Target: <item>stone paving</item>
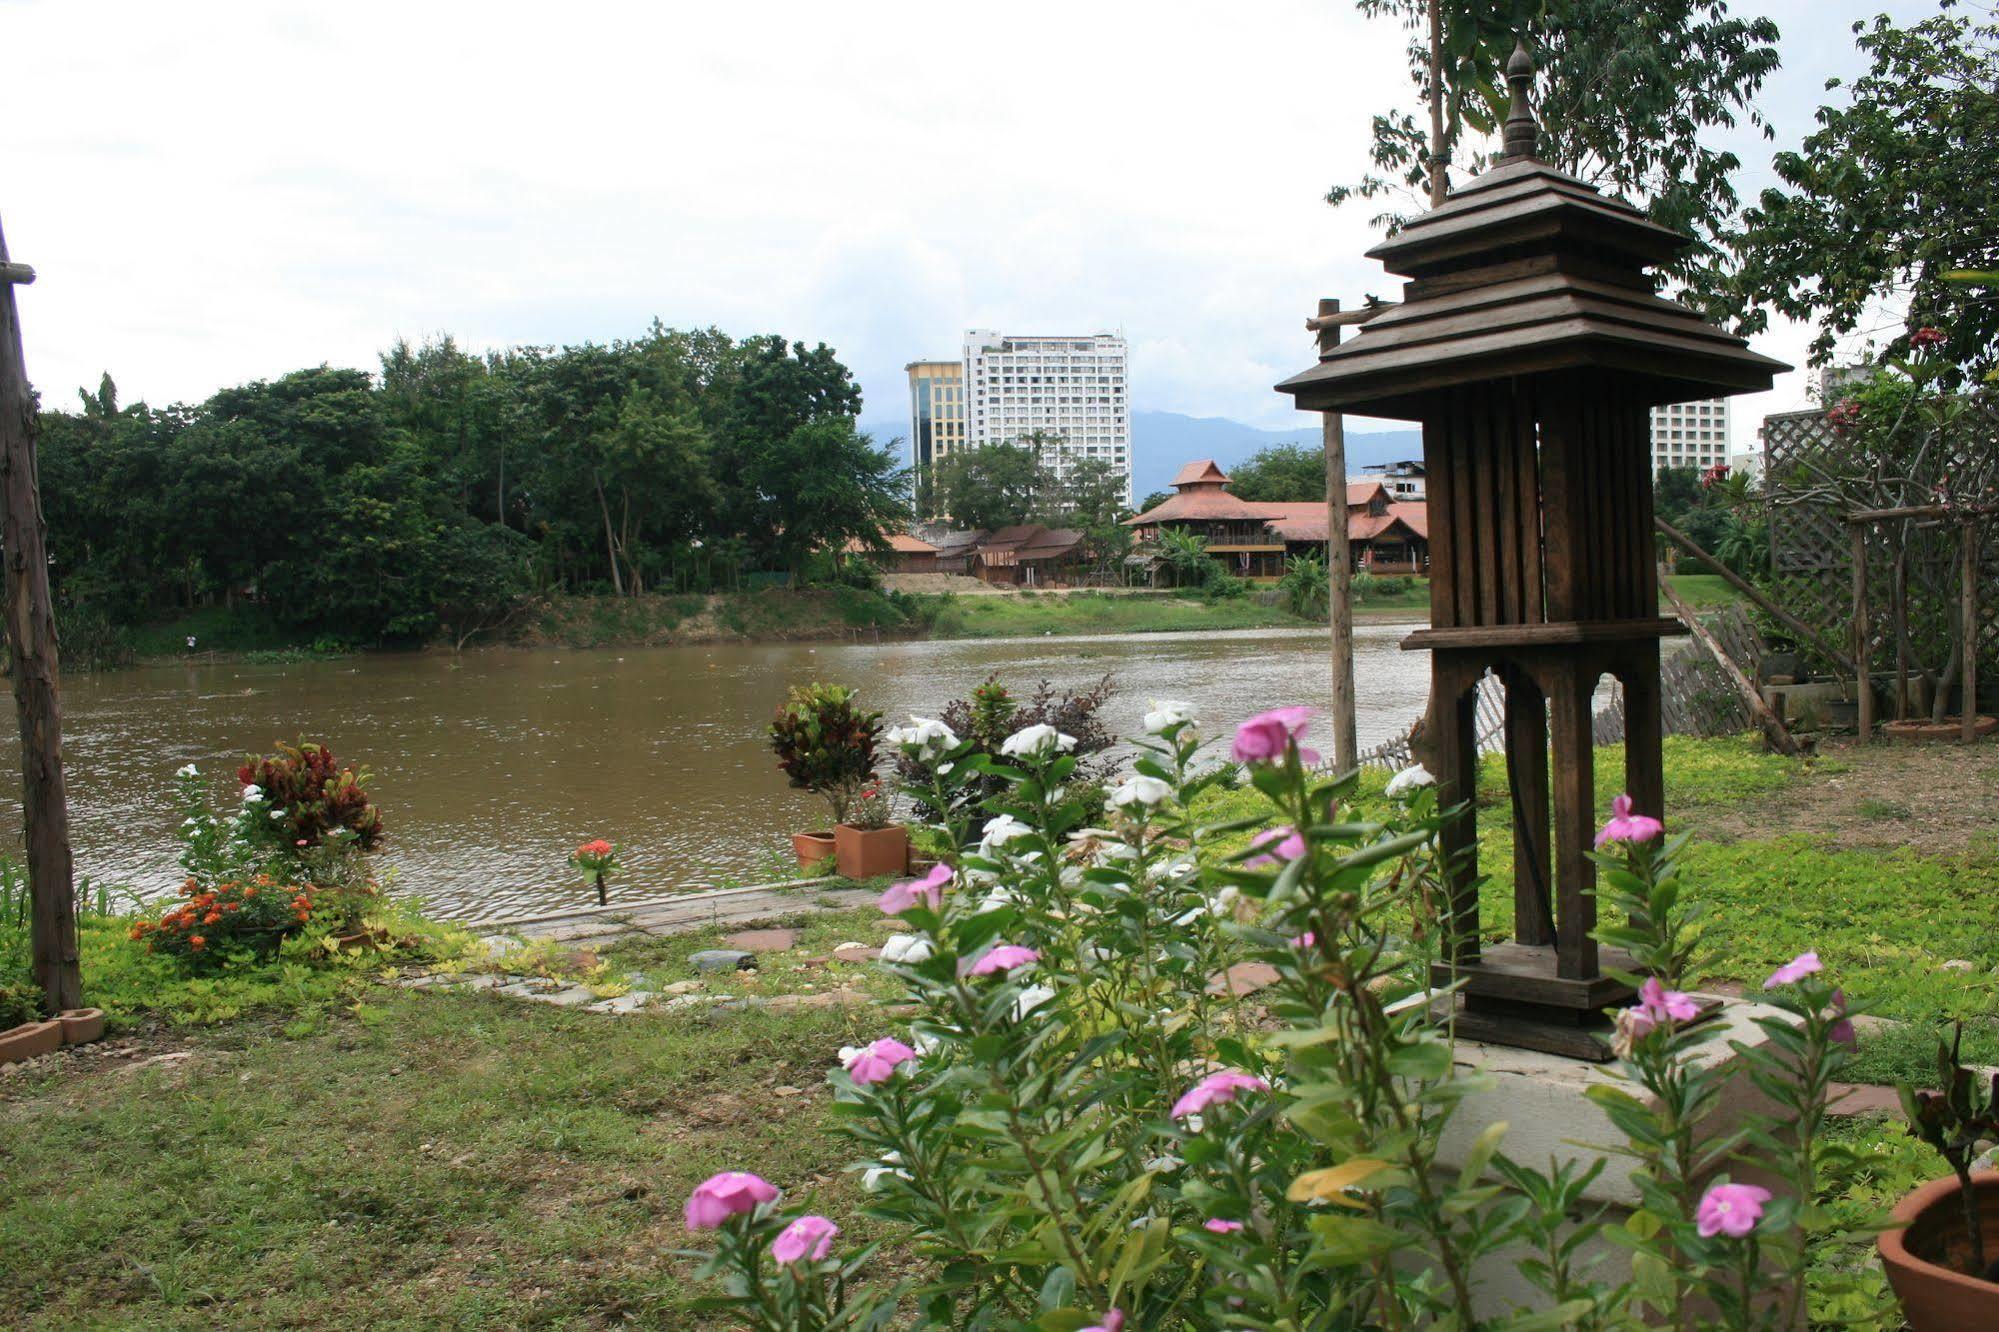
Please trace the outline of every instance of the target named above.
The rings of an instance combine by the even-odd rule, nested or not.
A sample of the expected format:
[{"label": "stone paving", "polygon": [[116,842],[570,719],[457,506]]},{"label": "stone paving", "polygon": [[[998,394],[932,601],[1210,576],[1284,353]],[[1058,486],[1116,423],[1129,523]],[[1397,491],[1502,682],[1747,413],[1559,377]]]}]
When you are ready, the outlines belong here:
[{"label": "stone paving", "polygon": [[[481,923],[482,942],[490,959],[499,962],[524,945],[546,940],[575,945],[583,969],[596,965],[591,947],[635,937],[683,934],[704,928],[864,905],[877,900],[872,890],[838,886],[840,879],[823,879],[684,894],[641,902]],[[795,995],[736,996],[699,993],[700,981],[682,981],[655,991],[643,988],[647,978],[635,972],[624,978],[625,992],[603,997],[579,981],[505,972],[430,972],[402,977],[392,983],[407,989],[492,993],[509,998],[602,1014],[621,1015],[646,1010],[718,1013],[755,1008],[829,1007],[869,1001],[865,992],[843,988]],[[757,953],[787,951],[796,944],[796,931],[779,928],[745,930],[724,940],[728,947],[700,951],[690,959],[698,971],[716,973],[755,968]],[[834,953],[846,962],[879,953],[861,945],[844,945]]]}]

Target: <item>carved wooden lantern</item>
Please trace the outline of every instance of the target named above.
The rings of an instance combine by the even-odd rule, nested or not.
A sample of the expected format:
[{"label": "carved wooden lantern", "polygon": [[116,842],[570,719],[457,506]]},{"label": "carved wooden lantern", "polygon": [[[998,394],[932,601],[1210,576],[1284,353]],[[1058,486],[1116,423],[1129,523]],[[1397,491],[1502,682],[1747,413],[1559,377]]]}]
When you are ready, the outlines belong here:
[{"label": "carved wooden lantern", "polygon": [[[1463,980],[1459,1030],[1475,1038],[1597,1059],[1609,1058],[1601,1009],[1631,999],[1630,989],[1604,973],[1595,930],[1594,868],[1586,856],[1597,824],[1592,769],[1592,694],[1605,673],[1623,683],[1626,720],[1626,786],[1639,812],[1664,817],[1658,641],[1681,626],[1658,614],[1648,409],[1654,405],[1766,390],[1784,366],[1657,294],[1647,270],[1693,241],[1535,158],[1539,132],[1527,102],[1533,67],[1521,48],[1507,65],[1513,97],[1500,161],[1368,253],[1408,281],[1404,300],[1279,387],[1304,408],[1420,421],[1423,431],[1431,534],[1432,628],[1409,635],[1402,646],[1432,652],[1432,739],[1442,804],[1472,801],[1477,769],[1476,684],[1490,670],[1505,685],[1505,739],[1515,840],[1515,923],[1512,941],[1480,950],[1474,817],[1469,812],[1449,822],[1443,839],[1462,864],[1452,886],[1452,960],[1437,965],[1436,982]],[[1552,840],[1549,739],[1552,732]]]}]

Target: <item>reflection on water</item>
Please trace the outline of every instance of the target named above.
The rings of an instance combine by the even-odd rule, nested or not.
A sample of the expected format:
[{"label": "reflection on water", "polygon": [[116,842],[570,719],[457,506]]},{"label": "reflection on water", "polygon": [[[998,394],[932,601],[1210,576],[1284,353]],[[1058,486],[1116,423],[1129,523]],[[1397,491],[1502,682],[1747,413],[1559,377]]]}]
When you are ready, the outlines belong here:
[{"label": "reflection on water", "polygon": [[[890,719],[935,710],[995,670],[1019,692],[1044,677],[1066,688],[1112,671],[1119,685],[1107,718],[1121,735],[1135,731],[1150,696],[1191,699],[1214,732],[1263,707],[1325,699],[1324,635],[1307,629],[980,641],[737,646],[377,656],[306,664],[162,666],[66,680],[65,707],[72,832],[79,872],[153,893],[176,884],[172,773],[188,761],[214,776],[217,799],[234,800],[233,772],[244,751],[302,735],[327,741],[342,759],[367,763],[390,837],[385,857],[404,889],[452,916],[487,919],[582,904],[586,894],[564,865],[571,848],[594,835],[617,840],[626,870],[613,892],[633,898],[766,876],[796,830],[824,824],[823,804],[786,787],[763,744],[762,728],[790,685],[818,678],[853,684]],[[1428,655],[1398,650],[1408,625],[1363,624],[1355,635],[1362,748],[1403,729],[1424,705]],[[0,782],[9,845],[20,846],[18,742],[10,738]]]}]

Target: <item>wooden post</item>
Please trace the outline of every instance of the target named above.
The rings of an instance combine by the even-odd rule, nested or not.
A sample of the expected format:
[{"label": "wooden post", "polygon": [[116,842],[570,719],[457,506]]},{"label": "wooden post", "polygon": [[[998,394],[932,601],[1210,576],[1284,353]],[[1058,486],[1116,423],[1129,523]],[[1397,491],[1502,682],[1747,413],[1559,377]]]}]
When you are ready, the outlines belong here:
[{"label": "wooden post", "polygon": [[1968,744],[1976,738],[1977,708],[1977,656],[1980,634],[1976,580],[1979,561],[1979,532],[1973,520],[1967,519],[1962,523],[1961,564],[1962,678],[1961,741]]},{"label": "wooden post", "polygon": [[61,746],[61,717],[57,642],[36,466],[36,411],[26,374],[14,287],[33,281],[32,268],[8,263],[4,232],[0,232],[0,505],[0,546],[4,546],[7,628],[23,766],[23,804],[27,866],[32,904],[31,937],[34,975],[52,1012],[83,1006]]},{"label": "wooden post", "polygon": [[[1351,594],[1351,558],[1346,490],[1346,458],[1342,413],[1327,412],[1323,414],[1323,439],[1328,517],[1327,564],[1329,607],[1332,751],[1335,769],[1343,774],[1358,767]],[[1322,298],[1318,303],[1317,339],[1321,359],[1325,359],[1339,343],[1340,325],[1327,318],[1340,312],[1339,300]]]},{"label": "wooden post", "polygon": [[1868,644],[1869,633],[1866,558],[1866,531],[1864,522],[1854,521],[1850,525],[1851,539],[1853,622],[1853,643],[1852,654],[1855,671],[1858,712],[1858,743],[1865,744],[1872,740],[1874,704],[1871,683],[1871,665]]}]

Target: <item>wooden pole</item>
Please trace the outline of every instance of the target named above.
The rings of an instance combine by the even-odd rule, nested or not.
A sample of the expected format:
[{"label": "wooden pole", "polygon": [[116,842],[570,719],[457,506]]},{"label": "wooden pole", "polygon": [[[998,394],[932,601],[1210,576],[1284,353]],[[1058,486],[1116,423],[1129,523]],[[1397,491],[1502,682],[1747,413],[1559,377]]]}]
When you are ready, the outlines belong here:
[{"label": "wooden pole", "polygon": [[35,454],[36,411],[26,374],[14,287],[33,280],[32,269],[8,263],[4,232],[0,232],[0,429],[0,546],[4,546],[7,626],[23,767],[23,802],[27,867],[32,903],[31,938],[34,976],[52,1013],[83,1006],[61,746],[61,716],[57,635],[48,578],[48,566]]},{"label": "wooden pole", "polygon": [[1976,581],[1979,559],[1979,533],[1974,520],[1967,519],[1962,523],[1961,553],[1962,689],[1961,724],[1961,741],[1968,744],[1976,738],[1977,708],[1977,655],[1980,638]]},{"label": "wooden pole", "polygon": [[1869,637],[1866,559],[1866,530],[1864,524],[1856,522],[1850,525],[1851,543],[1853,620],[1853,639],[1852,654],[1854,661],[1858,710],[1858,741],[1862,744],[1870,743],[1872,736],[1874,713],[1868,641]]},{"label": "wooden pole", "polygon": [[1851,673],[1856,671],[1853,659],[1830,643],[1816,630],[1777,604],[1746,580],[1722,564],[1698,544],[1667,521],[1654,517],[1654,528],[1671,542],[1715,570],[1732,587],[1787,629],[1819,651],[1834,667]]},{"label": "wooden pole", "polygon": [[[1346,490],[1346,456],[1342,413],[1335,412],[1323,413],[1323,440],[1328,520],[1327,561],[1329,608],[1332,746],[1335,769],[1343,774],[1358,767],[1351,594],[1351,558]],[[1317,335],[1320,358],[1325,359],[1338,345],[1341,325],[1329,321],[1341,311],[1337,299],[1321,299],[1318,303]]]},{"label": "wooden pole", "polygon": [[1799,757],[1803,749],[1762,697],[1754,684],[1721,644],[1673,589],[1669,580],[1661,578],[1660,587],[1678,617],[1697,641],[1712,654],[1745,702],[1773,749],[1787,756]]}]

